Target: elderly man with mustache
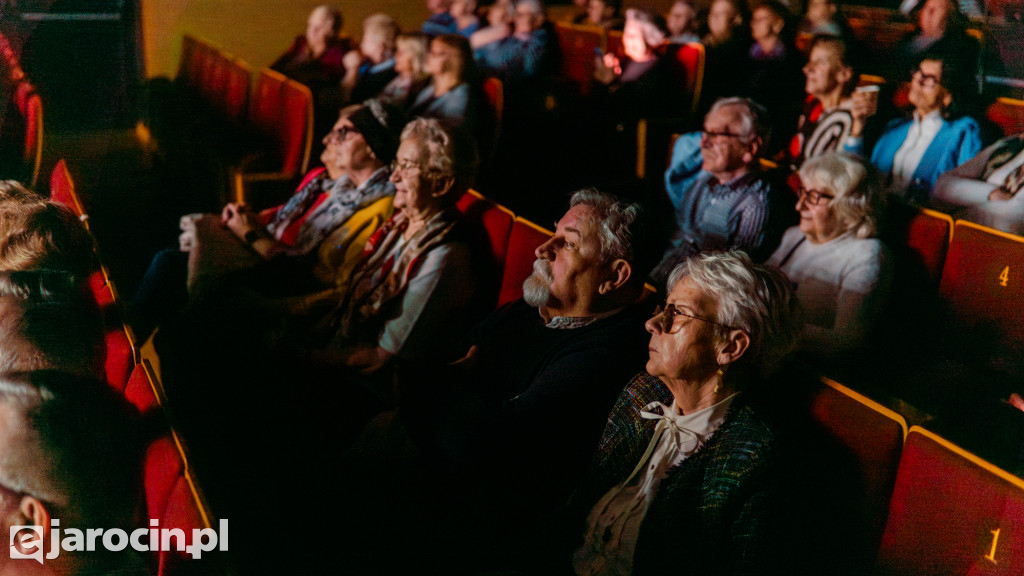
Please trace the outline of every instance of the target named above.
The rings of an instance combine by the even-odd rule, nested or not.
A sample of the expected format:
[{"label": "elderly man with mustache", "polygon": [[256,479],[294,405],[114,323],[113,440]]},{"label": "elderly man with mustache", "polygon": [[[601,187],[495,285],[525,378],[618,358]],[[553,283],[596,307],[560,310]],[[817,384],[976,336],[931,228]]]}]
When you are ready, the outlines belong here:
[{"label": "elderly man with mustache", "polygon": [[[400,416],[413,441],[432,456],[431,465],[445,469],[439,497],[425,500],[444,509],[443,517],[462,525],[444,527],[445,535],[464,530],[458,537],[479,538],[488,545],[517,547],[517,536],[533,533],[568,496],[587,467],[612,406],[629,375],[646,361],[648,341],[643,326],[651,308],[637,305],[650,264],[645,262],[648,249],[640,208],[589,188],[575,193],[552,238],[537,248],[534,272],[524,284],[524,298],[495,311],[477,328],[470,341],[474,344],[465,358],[435,374],[421,366],[407,373]],[[435,475],[416,475],[416,484],[422,488],[423,479]],[[480,515],[471,520],[461,513],[471,513]],[[440,514],[427,514],[434,522]]]}]

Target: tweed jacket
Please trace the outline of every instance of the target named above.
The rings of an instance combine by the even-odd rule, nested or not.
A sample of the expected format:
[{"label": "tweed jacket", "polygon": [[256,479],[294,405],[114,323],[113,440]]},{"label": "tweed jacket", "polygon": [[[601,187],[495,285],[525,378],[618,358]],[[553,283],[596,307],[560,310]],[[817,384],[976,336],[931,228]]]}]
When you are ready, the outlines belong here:
[{"label": "tweed jacket", "polygon": [[[774,486],[772,471],[776,462],[773,434],[741,397],[735,400],[725,421],[700,450],[667,472],[641,526],[635,551],[633,570],[634,575],[680,572],[705,576],[717,574],[776,574],[774,563],[769,560],[770,508]],[[656,421],[643,419],[639,412],[648,402],[659,401],[671,406],[672,395],[660,380],[642,372],[634,377],[618,399],[610,416],[584,488],[576,495],[577,505],[591,506],[612,487],[626,478],[638,463],[653,436]]]}]

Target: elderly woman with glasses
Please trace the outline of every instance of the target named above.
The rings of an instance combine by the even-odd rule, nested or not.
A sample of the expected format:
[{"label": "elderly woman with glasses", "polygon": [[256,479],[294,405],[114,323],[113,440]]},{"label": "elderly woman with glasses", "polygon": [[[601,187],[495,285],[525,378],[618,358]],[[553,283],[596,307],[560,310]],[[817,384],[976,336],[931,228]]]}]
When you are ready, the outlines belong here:
[{"label": "elderly woman with glasses", "polygon": [[454,203],[468,188],[475,164],[475,153],[471,144],[457,134],[447,132],[436,119],[416,118],[405,127],[392,169],[391,180],[395,187],[394,206],[397,212],[367,242],[360,262],[353,270],[336,308],[320,325],[319,334],[326,337],[326,347],[313,355],[328,364],[354,367],[365,373],[375,372],[397,357],[405,359],[444,358],[472,321],[471,301],[476,291],[477,267],[470,248],[457,225],[460,214]]},{"label": "elderly woman with glasses", "polygon": [[858,159],[838,153],[828,153],[806,161],[799,172],[802,183],[796,208],[800,215],[800,224],[787,230],[779,247],[767,262],[777,266],[790,277],[801,305],[803,326],[800,347],[814,356],[831,361],[851,360],[867,344],[875,321],[886,303],[892,272],[889,252],[882,242],[876,238],[879,196],[871,184],[867,168]]},{"label": "elderly woman with glasses", "polygon": [[766,565],[771,552],[772,515],[768,512],[779,467],[773,432],[750,405],[744,392],[770,373],[790,349],[796,333],[791,316],[792,300],[788,281],[778,270],[753,263],[742,251],[698,255],[678,265],[669,276],[667,303],[645,325],[651,335],[646,370],[634,378],[621,394],[609,418],[587,482],[574,500],[590,509],[583,531],[583,542],[572,555],[576,574],[655,574],[684,566],[689,574],[773,573]]},{"label": "elderly woman with glasses", "polygon": [[963,115],[971,99],[972,79],[965,71],[960,60],[939,52],[929,52],[924,55],[912,74],[907,98],[913,107],[912,117],[894,121],[880,137],[871,154],[871,162],[888,178],[887,187],[889,192],[913,203],[926,203],[939,176],[972,158],[982,149],[979,125],[972,117]]}]

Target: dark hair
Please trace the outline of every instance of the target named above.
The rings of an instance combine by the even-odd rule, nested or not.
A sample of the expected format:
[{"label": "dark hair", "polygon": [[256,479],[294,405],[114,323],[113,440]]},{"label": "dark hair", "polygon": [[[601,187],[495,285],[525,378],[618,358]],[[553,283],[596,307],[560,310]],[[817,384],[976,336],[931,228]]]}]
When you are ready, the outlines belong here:
[{"label": "dark hair", "polygon": [[476,79],[477,74],[472,49],[468,39],[464,36],[457,34],[443,34],[434,38],[433,40],[441,43],[455,50],[457,56],[458,76],[462,82],[473,83]]},{"label": "dark hair", "polygon": [[0,271],[13,271],[46,268],[71,272],[80,278],[86,277],[93,267],[94,254],[92,238],[82,223],[69,208],[59,203],[51,202],[39,197],[8,195],[0,199]]},{"label": "dark hair", "polygon": [[955,118],[967,115],[972,115],[976,112],[977,98],[976,79],[972,76],[973,64],[966,62],[963,56],[951,53],[945,50],[926,50],[915,59],[915,70],[923,61],[937,61],[942,63],[941,85],[952,97],[950,105],[945,108],[944,115],[948,118]]}]

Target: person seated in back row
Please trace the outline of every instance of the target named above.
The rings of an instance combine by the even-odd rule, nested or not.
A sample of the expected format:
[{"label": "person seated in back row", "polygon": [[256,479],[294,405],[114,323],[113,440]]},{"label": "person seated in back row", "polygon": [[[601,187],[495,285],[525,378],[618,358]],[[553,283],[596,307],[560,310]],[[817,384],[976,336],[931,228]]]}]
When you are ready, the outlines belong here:
[{"label": "person seated in back row", "polygon": [[[675,227],[670,246],[650,277],[662,285],[669,272],[684,259],[705,251],[735,249],[744,250],[756,261],[763,261],[775,250],[783,233],[794,219],[785,186],[763,172],[760,166],[760,156],[770,135],[764,108],[750,99],[734,97],[717,100],[705,117],[704,127],[700,134],[701,172],[669,183],[668,194],[675,207]],[[681,157],[677,149],[673,162]],[[685,144],[693,143],[693,138],[688,138]],[[676,168],[670,165],[669,173]]]},{"label": "person seated in back row", "polygon": [[1017,134],[1000,140],[963,164],[939,177],[932,199],[932,206],[949,212],[956,218],[961,218],[1013,234],[1024,234],[1024,194],[1018,194],[1024,185],[1024,134]]}]

